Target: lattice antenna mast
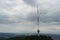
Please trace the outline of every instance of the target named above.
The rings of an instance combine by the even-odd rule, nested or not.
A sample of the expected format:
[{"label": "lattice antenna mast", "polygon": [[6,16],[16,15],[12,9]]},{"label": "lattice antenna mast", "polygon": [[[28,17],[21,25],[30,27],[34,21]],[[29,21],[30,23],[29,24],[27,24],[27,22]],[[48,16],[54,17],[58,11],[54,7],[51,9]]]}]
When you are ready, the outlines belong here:
[{"label": "lattice antenna mast", "polygon": [[37,32],[38,38],[40,35],[39,24],[39,18],[40,20],[39,15],[38,4],[37,5],[37,25],[38,29],[37,27]]}]

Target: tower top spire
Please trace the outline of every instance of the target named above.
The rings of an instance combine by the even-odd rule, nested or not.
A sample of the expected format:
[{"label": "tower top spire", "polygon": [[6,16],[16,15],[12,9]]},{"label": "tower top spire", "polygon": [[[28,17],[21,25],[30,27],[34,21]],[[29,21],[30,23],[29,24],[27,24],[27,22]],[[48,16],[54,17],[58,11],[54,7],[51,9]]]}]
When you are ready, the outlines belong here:
[{"label": "tower top spire", "polygon": [[39,27],[39,15],[38,4],[37,5],[37,28],[38,26],[37,33],[38,37],[40,32]]}]

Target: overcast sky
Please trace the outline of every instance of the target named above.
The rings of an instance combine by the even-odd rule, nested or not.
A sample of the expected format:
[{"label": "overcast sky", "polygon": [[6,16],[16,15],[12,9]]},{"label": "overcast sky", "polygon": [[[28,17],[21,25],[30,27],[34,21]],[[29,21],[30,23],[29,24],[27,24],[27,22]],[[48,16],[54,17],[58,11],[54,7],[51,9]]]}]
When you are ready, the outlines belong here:
[{"label": "overcast sky", "polygon": [[38,9],[40,16],[40,27],[41,33],[47,33],[60,34],[60,0],[0,0],[0,32],[4,32],[13,33],[19,33],[26,32],[24,33],[29,32],[36,32],[37,28],[37,23],[36,25],[37,20],[36,22],[37,12],[37,6],[38,4]]}]

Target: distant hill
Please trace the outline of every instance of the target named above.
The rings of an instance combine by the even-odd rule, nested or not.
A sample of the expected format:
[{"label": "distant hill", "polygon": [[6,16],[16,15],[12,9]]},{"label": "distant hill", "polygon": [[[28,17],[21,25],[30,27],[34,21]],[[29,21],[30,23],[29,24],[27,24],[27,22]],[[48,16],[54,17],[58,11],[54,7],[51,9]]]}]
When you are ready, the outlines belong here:
[{"label": "distant hill", "polygon": [[13,37],[17,35],[13,33],[0,33],[0,37],[8,38],[9,37]]},{"label": "distant hill", "polygon": [[[16,37],[24,37],[22,36],[26,37],[24,36],[36,35],[35,33],[29,34],[31,33],[1,33],[0,31],[0,40],[5,40],[9,38]],[[45,34],[45,35],[49,36],[53,39],[56,40],[60,40],[60,34]],[[44,34],[40,34],[43,35],[44,35]]]},{"label": "distant hill", "polygon": [[49,36],[50,36],[55,40],[60,40],[60,34],[49,34]]},{"label": "distant hill", "polygon": [[42,35],[39,36],[39,37],[35,35],[30,35],[32,36],[27,36],[17,37],[13,37],[6,40],[53,40],[50,36]]}]

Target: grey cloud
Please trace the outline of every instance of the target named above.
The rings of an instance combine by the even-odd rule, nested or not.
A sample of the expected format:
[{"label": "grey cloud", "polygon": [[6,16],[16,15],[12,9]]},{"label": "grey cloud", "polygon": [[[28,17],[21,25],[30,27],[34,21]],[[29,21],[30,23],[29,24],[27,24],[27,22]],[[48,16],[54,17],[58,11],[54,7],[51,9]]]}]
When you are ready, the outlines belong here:
[{"label": "grey cloud", "polygon": [[[40,12],[40,22],[48,24],[53,24],[57,25],[58,24],[59,26],[60,22],[60,12],[57,11],[55,14],[55,12],[50,15],[46,15],[49,13],[42,11],[44,12]],[[28,16],[27,20],[32,22],[36,22],[37,18],[37,17],[36,13],[30,13]]]},{"label": "grey cloud", "polygon": [[[60,8],[60,4],[59,3],[60,2],[59,0],[55,0],[53,3],[51,1],[49,2],[49,1],[46,2],[46,1],[45,2],[42,0],[43,1],[39,7],[40,9],[39,11],[40,11],[40,22],[42,22],[42,23],[46,23],[46,24],[55,24],[55,25],[58,24],[59,25],[60,24],[60,9],[59,8]],[[37,17],[37,15],[35,15],[36,13],[31,13],[31,14],[29,14],[28,19],[29,19],[29,21],[32,21],[33,22],[33,21],[36,22],[36,17]],[[31,4],[31,2],[30,3],[28,3],[29,2],[29,0],[28,1],[24,0],[27,4],[33,5]],[[34,1],[34,3],[33,4],[36,2]],[[58,4],[56,5],[56,4]],[[59,1],[59,2],[58,1]],[[41,8],[40,7],[41,7]]]},{"label": "grey cloud", "polygon": [[34,12],[30,13],[27,15],[27,20],[30,21],[35,22],[37,18],[37,17],[36,13],[32,13]]},{"label": "grey cloud", "polygon": [[5,0],[0,0],[0,10],[5,9],[10,9],[15,6],[17,5],[12,1],[8,0],[3,1]]},{"label": "grey cloud", "polygon": [[4,13],[1,14],[0,12],[0,24],[8,24],[13,23],[15,22],[8,19],[11,18],[7,15],[2,14]]},{"label": "grey cloud", "polygon": [[[13,7],[14,7],[17,5],[16,2],[15,2],[16,0],[14,1],[14,0],[0,0],[0,24],[12,24],[12,23],[20,23],[20,22],[23,22],[22,20],[24,20],[24,18],[20,17],[20,15],[18,15],[19,17],[15,17],[14,14],[12,18],[12,15],[9,15],[11,13],[11,14],[14,13],[12,12],[13,11]],[[14,19],[13,17],[15,17]],[[11,11],[12,10],[12,11]]]},{"label": "grey cloud", "polygon": [[36,4],[36,0],[22,0],[29,5],[35,6]]},{"label": "grey cloud", "polygon": [[0,24],[11,24],[24,22],[24,18],[18,18],[18,17],[14,19],[13,20],[10,16],[6,15],[3,14],[2,16],[0,13]]},{"label": "grey cloud", "polygon": [[[46,10],[42,7],[43,4],[41,5],[42,8],[41,7],[39,11],[40,11],[40,22],[42,22],[42,23],[51,23],[52,24],[52,23],[60,23],[60,11],[58,10],[56,12],[53,12],[51,11],[50,13],[51,13],[51,15],[49,13],[50,10]],[[0,23],[5,23],[6,22],[6,23],[20,23],[20,22],[28,21],[29,22],[30,21],[30,22],[36,22],[36,19],[37,19],[37,15],[36,15],[36,12],[31,12],[31,13],[28,13],[27,18],[23,18],[21,16],[17,15],[18,17],[15,17],[16,18],[11,20],[9,19],[10,17],[6,15],[2,15],[0,17],[1,22]],[[0,5],[2,5],[1,7],[5,8],[6,7],[6,8],[10,8],[11,6],[16,6],[15,3],[12,3],[8,5],[8,3],[3,3],[3,2]],[[28,4],[33,5],[36,3],[36,0],[22,0]],[[59,6],[58,4],[57,6]],[[54,9],[53,11],[55,11]],[[5,5],[4,4],[5,4]],[[47,6],[47,5],[46,5]],[[55,8],[56,9],[56,8]],[[52,9],[51,9],[52,10]],[[48,14],[48,15],[47,14]]]},{"label": "grey cloud", "polygon": [[[18,11],[17,11],[16,15],[14,14],[13,15],[8,15],[8,12],[11,12],[11,11],[6,12],[4,11],[4,8],[5,10],[9,10],[15,7],[16,8],[15,6],[17,6],[16,3],[14,3],[14,1],[11,1],[11,3],[4,2],[3,1],[1,2],[1,0],[0,0],[0,4],[1,6],[0,7],[0,25],[1,27],[0,27],[1,29],[5,29],[8,28],[9,29],[9,31],[7,30],[6,31],[10,32],[12,28],[12,31],[16,32],[16,31],[19,31],[20,32],[21,30],[20,29],[22,27],[23,30],[23,27],[25,27],[24,30],[27,30],[25,28],[30,29],[28,27],[31,27],[31,28],[33,27],[34,29],[37,29],[35,28],[36,25],[33,24],[36,23],[36,20],[37,20],[37,14],[36,14],[36,11],[34,10],[33,11],[35,11],[35,12],[30,12],[30,13],[26,14],[26,17],[23,17],[23,15],[20,16],[20,14],[22,14],[22,12],[18,9]],[[39,10],[40,11],[40,21],[41,23],[39,23],[43,25],[43,28],[42,29],[43,31],[47,31],[47,30],[45,30],[45,28],[49,30],[50,29],[51,30],[50,28],[49,29],[46,26],[48,26],[49,23],[49,25],[52,24],[53,25],[55,24],[55,25],[60,25],[60,9],[59,9],[60,8],[58,3],[58,5],[55,5],[55,6],[53,5],[53,7],[51,8],[49,3],[46,3],[46,5],[45,5],[45,3],[41,3],[41,6],[40,7],[42,7]],[[26,6],[31,5],[31,6],[34,6],[36,2],[35,0],[22,0],[27,3],[26,4],[29,4]],[[13,12],[12,13],[15,13],[15,11],[12,10]],[[14,28],[17,28],[17,29],[13,30]],[[52,29],[52,30],[56,30],[56,29]],[[45,23],[45,24],[42,24],[42,23]],[[3,25],[1,26],[2,23]],[[47,4],[49,5],[47,6]],[[9,24],[8,26],[7,24]],[[6,1],[6,0],[3,0]],[[16,24],[13,24],[16,23]],[[44,25],[47,24],[47,25]],[[20,5],[19,6],[20,7]],[[44,6],[46,6],[44,7]],[[57,6],[55,7],[55,6]],[[6,24],[4,25],[4,24]],[[43,6],[42,5],[43,5]],[[48,6],[49,6],[49,7]],[[14,9],[15,10],[15,9]],[[9,14],[10,14],[10,13]],[[21,24],[20,24],[21,23]],[[6,26],[5,25],[6,25]],[[7,26],[7,27],[6,26]],[[49,26],[50,27],[50,26]],[[57,26],[56,26],[57,27]],[[2,28],[1,27],[2,27]],[[4,28],[3,27],[4,27]],[[6,27],[6,28],[5,28]],[[43,29],[44,29],[44,30]]]}]

